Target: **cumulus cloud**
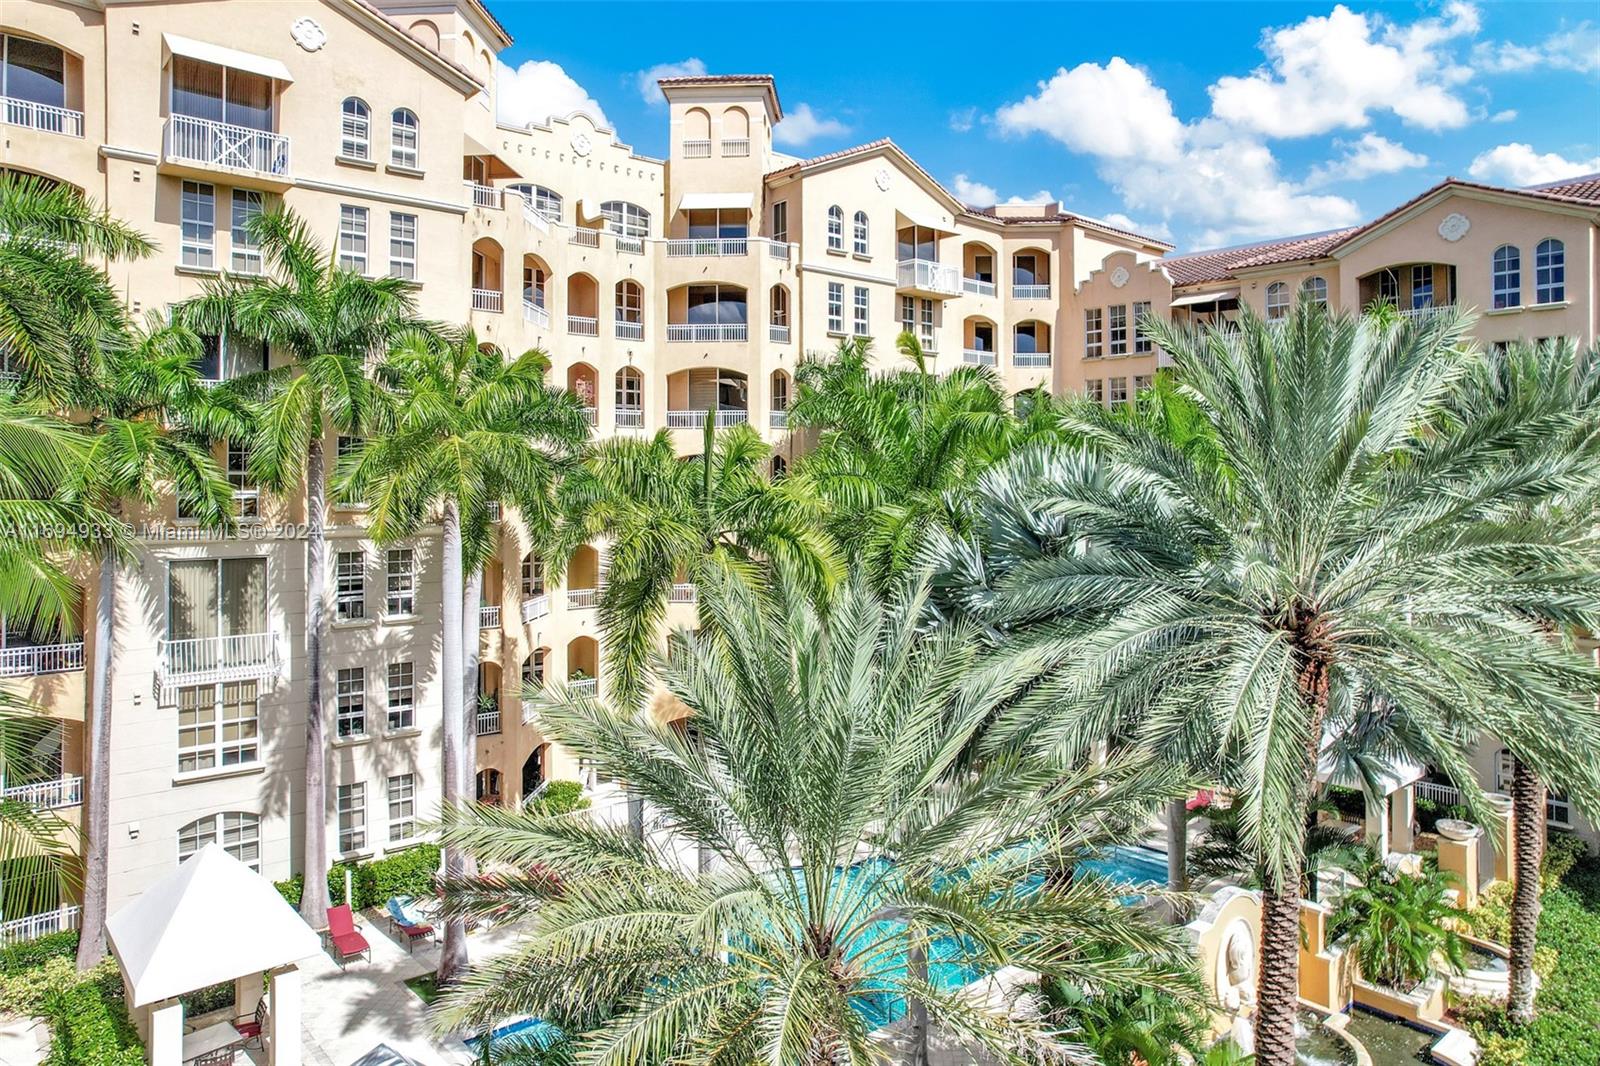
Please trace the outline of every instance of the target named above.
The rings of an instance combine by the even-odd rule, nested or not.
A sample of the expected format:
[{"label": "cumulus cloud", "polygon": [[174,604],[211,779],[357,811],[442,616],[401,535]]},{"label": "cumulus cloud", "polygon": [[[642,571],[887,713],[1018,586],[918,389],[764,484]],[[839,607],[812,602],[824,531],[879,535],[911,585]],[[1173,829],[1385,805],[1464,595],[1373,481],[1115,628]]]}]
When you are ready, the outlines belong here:
[{"label": "cumulus cloud", "polygon": [[1503,123],[1515,121],[1520,113],[1514,109],[1506,109],[1497,112],[1490,116],[1489,121],[1493,123]]},{"label": "cumulus cloud", "polygon": [[1585,159],[1568,159],[1557,153],[1538,153],[1527,143],[1513,142],[1495,147],[1476,156],[1468,167],[1468,175],[1481,180],[1519,186],[1544,183],[1594,172],[1600,171],[1600,157]]},{"label": "cumulus cloud", "polygon": [[681,61],[660,63],[639,72],[635,75],[637,88],[644,102],[653,107],[664,107],[666,102],[657,83],[662,78],[694,76],[703,76],[708,72],[705,63],[699,58],[692,57]]},{"label": "cumulus cloud", "polygon": [[1345,151],[1341,158],[1313,167],[1305,182],[1306,187],[1315,187],[1339,181],[1355,181],[1369,177],[1427,165],[1429,161],[1426,155],[1408,150],[1400,144],[1371,132],[1352,142],[1336,141],[1336,145]]},{"label": "cumulus cloud", "polygon": [[1114,212],[1104,216],[1101,220],[1112,227],[1164,240],[1171,240],[1171,229],[1164,223],[1148,223],[1136,221],[1127,215],[1119,212]]},{"label": "cumulus cloud", "polygon": [[809,104],[801,103],[789,110],[781,122],[773,128],[773,140],[782,145],[803,146],[818,138],[835,137],[849,132],[850,127],[841,121],[817,115]]},{"label": "cumulus cloud", "polygon": [[533,123],[546,124],[551,116],[563,117],[577,110],[585,111],[602,125],[610,125],[599,103],[558,64],[550,61],[530,60],[515,68],[502,64],[497,67],[497,111],[499,121],[515,126],[526,126]]},{"label": "cumulus cloud", "polygon": [[1037,205],[1057,202],[1057,198],[1050,190],[1040,189],[1030,195],[1012,195],[1005,200],[1006,205]]},{"label": "cumulus cloud", "polygon": [[1482,42],[1473,49],[1473,65],[1484,71],[1494,73],[1510,73],[1534,70],[1540,71],[1559,70],[1587,73],[1600,72],[1600,28],[1587,21],[1570,28],[1565,28],[1536,44],[1526,45],[1509,42]]},{"label": "cumulus cloud", "polygon": [[957,173],[949,184],[949,191],[961,202],[970,206],[983,207],[991,206],[999,202],[999,194],[996,188],[978,181],[971,180],[965,173]]},{"label": "cumulus cloud", "polygon": [[1018,134],[1041,133],[1056,139],[1074,151],[1111,159],[1144,158],[1172,159],[1179,154],[1184,128],[1175,116],[1167,92],[1155,85],[1144,71],[1115,56],[1107,64],[1083,63],[1071,70],[1061,69],[1048,81],[1039,83],[1038,92],[1017,102],[1002,106],[995,118],[1002,131]]},{"label": "cumulus cloud", "polygon": [[974,105],[964,108],[954,110],[949,113],[948,122],[949,128],[955,132],[968,132],[973,128],[978,119],[978,110]]}]

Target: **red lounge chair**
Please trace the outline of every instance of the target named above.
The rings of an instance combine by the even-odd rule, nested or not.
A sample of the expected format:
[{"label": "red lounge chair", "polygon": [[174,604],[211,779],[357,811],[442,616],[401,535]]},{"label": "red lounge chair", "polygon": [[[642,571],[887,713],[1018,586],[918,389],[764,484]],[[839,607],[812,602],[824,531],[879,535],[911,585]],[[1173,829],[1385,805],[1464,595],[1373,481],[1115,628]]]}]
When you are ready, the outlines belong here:
[{"label": "red lounge chair", "polygon": [[339,905],[328,909],[329,926],[327,934],[341,966],[351,957],[364,956],[370,963],[370,945],[363,935],[355,929],[353,917],[349,905]]},{"label": "red lounge chair", "polygon": [[253,1015],[242,1016],[234,1019],[232,1023],[243,1039],[244,1046],[249,1047],[252,1041],[259,1049],[267,1017],[267,1002],[265,998],[259,1001]]}]

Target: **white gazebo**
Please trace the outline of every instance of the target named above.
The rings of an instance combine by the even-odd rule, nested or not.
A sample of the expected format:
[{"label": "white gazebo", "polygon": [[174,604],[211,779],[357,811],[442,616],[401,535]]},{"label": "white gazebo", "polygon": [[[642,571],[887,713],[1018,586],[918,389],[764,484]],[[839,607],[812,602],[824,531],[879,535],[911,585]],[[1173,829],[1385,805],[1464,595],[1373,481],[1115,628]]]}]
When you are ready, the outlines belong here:
[{"label": "white gazebo", "polygon": [[301,978],[295,963],[322,950],[319,938],[267,880],[213,842],[107,920],[108,941],[121,969],[130,1012],[147,1046],[150,1066],[175,1066],[208,1051],[238,1042],[240,1034],[227,1022],[185,1035],[181,995],[232,979],[235,983],[235,1015],[252,1012],[262,998],[264,973],[268,1008],[261,1038],[270,1066],[301,1066]]},{"label": "white gazebo", "polygon": [[1362,751],[1359,746],[1344,743],[1330,732],[1325,731],[1318,766],[1318,780],[1324,783],[1362,791],[1366,802],[1364,825],[1366,840],[1380,848],[1380,855],[1411,854],[1415,845],[1411,826],[1415,816],[1415,784],[1426,775],[1426,768],[1412,760],[1394,753],[1379,754]]}]

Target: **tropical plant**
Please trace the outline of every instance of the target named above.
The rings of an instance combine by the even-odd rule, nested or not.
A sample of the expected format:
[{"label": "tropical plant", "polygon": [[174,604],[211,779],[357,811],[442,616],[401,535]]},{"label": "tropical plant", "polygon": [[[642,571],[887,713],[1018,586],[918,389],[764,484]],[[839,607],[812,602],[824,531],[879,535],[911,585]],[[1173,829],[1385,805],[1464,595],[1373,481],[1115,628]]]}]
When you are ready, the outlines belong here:
[{"label": "tropical plant", "polygon": [[[1205,836],[1187,852],[1191,880],[1201,885],[1216,879],[1235,880],[1249,887],[1258,888],[1266,882],[1264,871],[1257,857],[1245,843],[1246,829],[1242,819],[1243,811],[1237,804],[1213,802],[1190,811],[1191,816],[1206,819]],[[1307,898],[1316,899],[1316,873],[1323,868],[1351,869],[1360,865],[1366,858],[1366,847],[1350,839],[1338,824],[1318,820],[1319,813],[1336,809],[1328,800],[1319,797],[1312,800],[1308,806],[1304,835],[1305,873],[1301,891]]]},{"label": "tropical plant", "polygon": [[583,464],[562,486],[563,521],[548,572],[557,579],[572,549],[601,537],[610,544],[605,584],[598,604],[610,702],[619,707],[636,705],[646,692],[648,664],[661,636],[673,584],[686,581],[700,586],[730,573],[751,579],[776,566],[815,590],[827,590],[843,575],[843,564],[837,545],[821,529],[815,500],[788,479],[775,483],[766,475],[770,448],[748,424],[717,431],[708,412],[700,455],[683,460],[666,430],[648,439],[621,437],[597,443]]},{"label": "tropical plant", "polygon": [[1371,852],[1358,878],[1359,883],[1345,891],[1329,924],[1329,940],[1352,951],[1363,979],[1408,993],[1435,973],[1437,957],[1454,973],[1465,969],[1465,941],[1457,930],[1459,912],[1447,895],[1454,880],[1431,864],[1415,875],[1389,869],[1376,849]]},{"label": "tropical plant", "polygon": [[[0,867],[7,871],[0,881],[0,911],[9,916],[30,915],[58,905],[78,887],[69,842],[76,829],[51,811],[38,810],[23,799],[0,796]],[[0,691],[0,775],[9,783],[25,783],[52,771],[40,754],[40,746],[53,724],[38,708],[8,692]]]},{"label": "tropical plant", "polygon": [[[540,729],[640,795],[650,823],[644,835],[610,819],[485,808],[446,813],[441,836],[500,872],[446,886],[444,910],[458,917],[507,909],[527,930],[517,949],[478,965],[441,1003],[440,1026],[481,1025],[529,1012],[573,1034],[584,1062],[878,1062],[887,1049],[878,1030],[918,1003],[947,1035],[1011,1064],[1072,1051],[1071,1043],[1025,1010],[962,998],[952,986],[1008,965],[1115,993],[1145,984],[1181,997],[1190,987],[1176,932],[1117,902],[1120,889],[1099,877],[1055,878],[1046,875],[1153,809],[1172,791],[1164,771],[1136,758],[1064,769],[1010,759],[967,770],[960,759],[1006,683],[980,670],[982,650],[962,626],[927,635],[920,627],[922,588],[881,604],[855,579],[820,608],[785,580],[769,596],[732,577],[702,586],[705,626],[675,635],[656,670],[666,688],[691,714],[686,726],[546,688],[537,698]],[[913,952],[929,958],[929,980],[917,980]]]},{"label": "tropical plant", "polygon": [[976,615],[1007,635],[1007,654],[1032,664],[1034,681],[990,732],[986,745],[1057,753],[1086,751],[1099,742],[1134,743],[1195,766],[1212,759],[1240,809],[1244,845],[1265,873],[1256,1055],[1273,1066],[1293,1063],[1305,815],[1325,742],[1360,724],[1370,758],[1405,753],[1463,783],[1469,807],[1488,813],[1466,755],[1470,737],[1497,734],[1590,806],[1600,797],[1594,744],[1600,738],[1590,665],[1545,638],[1535,617],[1580,624],[1592,615],[1596,574],[1593,530],[1551,513],[1526,514],[1526,504],[1595,478],[1592,455],[1550,445],[1551,421],[1471,416],[1440,432],[1454,390],[1476,355],[1463,345],[1468,320],[1448,310],[1398,325],[1336,315],[1307,304],[1277,324],[1244,315],[1237,330],[1146,324],[1216,432],[1218,471],[1135,423],[1093,450],[1054,449],[1020,455],[983,479],[982,540],[934,544],[945,610]]},{"label": "tropical plant", "polygon": [[[378,385],[368,414],[369,439],[339,463],[336,486],[341,495],[366,503],[370,533],[380,544],[405,539],[438,515],[443,527],[442,557],[443,803],[449,809],[466,795],[465,749],[468,716],[477,706],[465,704],[465,572],[478,569],[493,547],[488,531],[488,503],[509,497],[531,523],[552,512],[557,481],[574,463],[589,428],[574,398],[546,384],[549,358],[535,349],[509,362],[469,331],[444,341],[416,335],[396,346],[375,372]],[[466,963],[465,926],[457,919],[446,923],[437,976],[441,985],[454,979]],[[447,876],[463,875],[460,850],[446,847],[443,866]],[[473,526],[471,536],[463,536],[464,522]]]},{"label": "tropical plant", "polygon": [[1090,995],[1076,985],[1059,982],[1046,986],[1046,994],[1055,1011],[1050,1020],[1073,1034],[1095,1054],[1095,1061],[1106,1066],[1187,1066],[1203,1055],[1209,1032],[1204,1013],[1190,1002],[1147,987],[1112,995]]},{"label": "tropical plant", "polygon": [[259,483],[281,493],[297,490],[303,478],[306,504],[306,666],[307,688],[303,869],[308,877],[300,913],[314,929],[326,926],[327,897],[323,885],[328,863],[326,832],[326,720],[322,693],[324,644],[328,622],[324,603],[327,577],[325,441],[330,433],[358,435],[363,431],[371,392],[365,366],[407,337],[430,328],[415,314],[413,283],[390,277],[369,278],[347,269],[317,241],[305,221],[286,209],[259,214],[247,221],[249,235],[261,248],[266,275],[259,277],[224,277],[175,309],[175,319],[198,333],[259,339],[288,360],[285,365],[248,375],[224,388],[253,399],[255,428],[249,444],[249,473]]}]

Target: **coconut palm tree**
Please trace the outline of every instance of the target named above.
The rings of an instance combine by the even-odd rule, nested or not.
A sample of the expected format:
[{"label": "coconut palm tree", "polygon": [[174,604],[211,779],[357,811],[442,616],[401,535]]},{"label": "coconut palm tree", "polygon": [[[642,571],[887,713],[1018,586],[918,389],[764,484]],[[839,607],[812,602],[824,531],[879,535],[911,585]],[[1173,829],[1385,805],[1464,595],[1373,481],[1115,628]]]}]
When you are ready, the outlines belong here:
[{"label": "coconut palm tree", "polygon": [[250,476],[279,493],[296,489],[304,479],[307,529],[306,648],[307,687],[305,795],[302,915],[315,929],[326,926],[327,890],[326,718],[322,697],[322,652],[327,630],[326,597],[327,574],[325,441],[329,433],[360,434],[371,396],[364,366],[406,337],[429,328],[415,313],[413,284],[397,278],[369,278],[341,266],[337,257],[322,248],[305,222],[289,210],[262,213],[248,221],[251,236],[260,245],[267,274],[260,278],[225,277],[174,310],[176,319],[198,333],[257,338],[288,361],[239,382],[239,391],[258,398],[250,444]]},{"label": "coconut palm tree", "polygon": [[668,431],[647,439],[623,437],[600,442],[562,489],[564,515],[551,572],[555,578],[573,548],[600,537],[609,541],[610,555],[599,610],[610,697],[616,706],[636,705],[645,695],[649,660],[659,640],[672,587],[676,582],[708,583],[719,575],[735,573],[751,578],[770,566],[781,566],[816,590],[829,588],[844,572],[839,548],[821,528],[815,499],[790,479],[775,483],[766,475],[770,448],[748,424],[717,432],[708,411],[700,456],[680,460]]},{"label": "coconut palm tree", "polygon": [[1504,737],[1535,766],[1565,782],[1581,805],[1600,800],[1593,670],[1578,657],[1544,639],[1534,615],[1576,625],[1592,615],[1597,574],[1593,533],[1524,507],[1595,479],[1593,456],[1550,443],[1547,423],[1476,417],[1443,431],[1459,379],[1478,356],[1463,346],[1468,321],[1449,311],[1400,325],[1333,315],[1308,304],[1274,325],[1246,315],[1237,331],[1146,327],[1175,361],[1180,380],[1211,422],[1225,475],[1209,469],[1160,435],[1131,424],[1109,447],[1024,454],[986,481],[982,542],[938,544],[944,600],[1006,632],[1011,655],[1033,664],[1035,681],[990,733],[989,744],[1072,753],[1118,737],[1186,762],[1212,758],[1241,811],[1244,843],[1265,874],[1256,1052],[1263,1065],[1293,1063],[1300,889],[1304,876],[1304,821],[1326,742],[1353,727],[1378,693],[1385,713],[1368,740],[1447,771],[1486,814],[1464,749],[1479,731]]},{"label": "coconut palm tree", "polygon": [[[466,718],[477,709],[465,704],[464,574],[481,566],[491,548],[486,519],[488,502],[508,498],[535,521],[553,510],[557,480],[572,466],[589,430],[576,398],[545,384],[550,359],[535,349],[508,363],[493,347],[481,348],[471,331],[446,341],[416,336],[394,348],[375,372],[378,385],[368,422],[372,432],[363,447],[340,463],[336,484],[341,495],[367,503],[371,535],[382,544],[409,537],[437,516],[443,521],[442,574],[443,803],[448,810],[460,802],[466,790]],[[453,980],[466,963],[465,928],[460,920],[447,921],[437,976],[441,984]],[[463,856],[458,848],[445,846],[445,875],[461,877]],[[469,548],[463,534],[463,515],[477,530]],[[477,634],[476,606],[473,602],[472,633]]]},{"label": "coconut palm tree", "polygon": [[[859,1063],[882,1062],[891,1047],[884,1030],[917,1003],[945,1033],[1008,1064],[1084,1053],[1023,1006],[965,1001],[954,987],[1008,965],[1112,992],[1147,985],[1181,997],[1190,987],[1175,932],[1116,902],[1120,889],[1093,875],[1058,880],[1046,874],[1108,842],[1171,794],[1164,774],[1143,759],[1065,768],[1011,760],[970,771],[961,757],[1007,683],[980,671],[982,647],[963,626],[928,635],[920,629],[922,587],[883,604],[855,579],[820,608],[786,579],[768,596],[736,578],[717,577],[700,590],[709,627],[674,635],[655,673],[692,714],[687,727],[549,687],[538,694],[538,714],[544,732],[643,796],[650,829],[640,837],[622,820],[487,808],[446,812],[442,839],[476,853],[490,873],[446,886],[445,910],[458,917],[507,908],[528,930],[518,948],[477,966],[443,1001],[438,1024],[480,1026],[529,1012],[575,1035],[580,1061]],[[918,980],[907,959],[919,949],[931,960],[928,980]]]}]

